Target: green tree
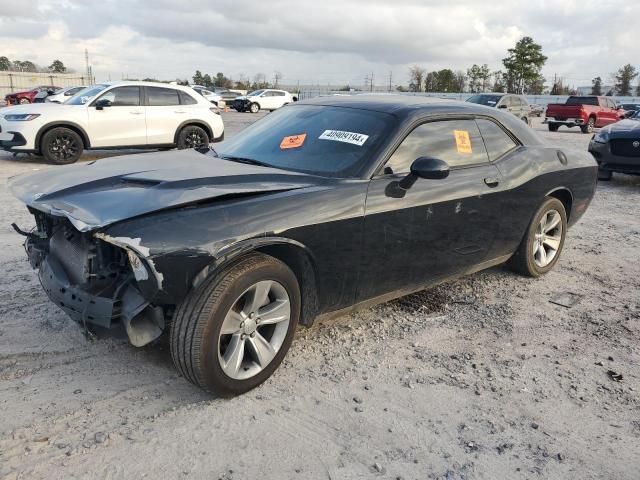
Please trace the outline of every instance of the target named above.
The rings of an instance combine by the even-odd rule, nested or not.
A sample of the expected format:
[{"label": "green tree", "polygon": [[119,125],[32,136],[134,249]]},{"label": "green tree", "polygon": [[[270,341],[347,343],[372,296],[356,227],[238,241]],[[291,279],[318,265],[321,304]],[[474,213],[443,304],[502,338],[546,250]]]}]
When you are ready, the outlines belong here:
[{"label": "green tree", "polygon": [[538,74],[537,76],[533,78],[526,82],[525,90],[527,94],[536,95],[541,95],[543,92],[545,79],[542,75]]},{"label": "green tree", "polygon": [[214,85],[210,75],[209,74],[205,74],[203,77],[203,81],[202,85],[208,88],[209,88]]},{"label": "green tree", "polygon": [[507,72],[509,92],[521,94],[525,92],[527,85],[531,85],[539,79],[541,70],[547,59],[542,53],[542,47],[534,42],[532,38],[527,36],[523,38],[516,43],[515,47],[508,50],[508,56],[503,59],[503,64]]},{"label": "green tree", "polygon": [[592,79],[592,85],[591,94],[594,95],[601,96],[602,94],[602,80],[599,76]]},{"label": "green tree", "polygon": [[193,80],[193,84],[196,85],[203,85],[204,83],[204,79],[200,70],[196,70],[196,71],[192,78]]},{"label": "green tree", "polygon": [[5,56],[0,56],[0,71],[7,71],[11,69],[11,61]]},{"label": "green tree", "polygon": [[486,91],[490,83],[491,73],[487,64],[480,66],[475,63],[472,67],[467,70],[467,76],[469,80],[469,91],[473,93]]},{"label": "green tree", "polygon": [[37,67],[33,62],[29,61],[24,61],[16,60],[12,62],[12,64],[13,68],[17,71],[28,72],[35,72],[37,71]]},{"label": "green tree", "polygon": [[627,64],[619,69],[615,77],[616,82],[615,87],[616,94],[620,96],[630,96],[632,91],[632,82],[638,75],[637,69],[630,64]]},{"label": "green tree", "polygon": [[52,62],[52,63],[48,68],[51,72],[56,73],[65,73],[67,69],[64,65],[62,61],[61,61],[57,59]]},{"label": "green tree", "polygon": [[492,77],[493,75],[494,80],[493,81],[492,91],[495,92],[500,93],[504,93],[505,91],[505,84],[504,73],[501,71],[494,71]]}]

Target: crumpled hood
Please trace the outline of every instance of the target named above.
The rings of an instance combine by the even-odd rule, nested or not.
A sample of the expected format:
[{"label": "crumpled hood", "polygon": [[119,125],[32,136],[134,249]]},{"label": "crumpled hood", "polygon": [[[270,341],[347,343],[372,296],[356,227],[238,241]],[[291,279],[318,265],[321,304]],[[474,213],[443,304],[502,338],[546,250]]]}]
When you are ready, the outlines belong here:
[{"label": "crumpled hood", "polygon": [[35,209],[56,215],[67,217],[79,231],[91,231],[123,220],[152,212],[235,194],[263,193],[304,188],[315,184],[315,177],[303,174],[224,160],[192,150],[172,151],[114,157],[89,163],[50,168],[34,173],[12,177],[9,181],[9,186],[14,196]]},{"label": "crumpled hood", "polygon": [[612,124],[608,127],[610,135],[610,138],[640,138],[640,120],[630,119],[625,119]]}]

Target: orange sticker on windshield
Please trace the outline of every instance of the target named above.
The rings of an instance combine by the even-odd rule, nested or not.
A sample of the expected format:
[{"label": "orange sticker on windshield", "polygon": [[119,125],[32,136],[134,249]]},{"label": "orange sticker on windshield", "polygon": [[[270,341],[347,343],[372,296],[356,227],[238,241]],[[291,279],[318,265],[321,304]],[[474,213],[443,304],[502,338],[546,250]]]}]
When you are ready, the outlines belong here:
[{"label": "orange sticker on windshield", "polygon": [[280,147],[282,150],[287,149],[298,148],[303,145],[306,138],[306,134],[299,134],[301,135],[296,135],[284,137],[281,142]]},{"label": "orange sticker on windshield", "polygon": [[472,154],[472,149],[469,132],[468,131],[454,130],[456,145],[458,153],[468,154]]}]

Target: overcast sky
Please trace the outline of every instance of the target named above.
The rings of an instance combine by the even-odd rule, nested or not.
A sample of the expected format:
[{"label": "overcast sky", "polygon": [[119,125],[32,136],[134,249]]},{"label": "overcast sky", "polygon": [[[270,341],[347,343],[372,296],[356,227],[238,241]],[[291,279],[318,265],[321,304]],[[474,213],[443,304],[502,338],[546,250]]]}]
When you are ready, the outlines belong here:
[{"label": "overcast sky", "polygon": [[575,86],[589,85],[592,77],[600,75],[608,84],[613,71],[628,62],[640,67],[640,0],[502,0],[496,1],[462,0],[457,1],[403,0],[328,0],[308,2],[301,0],[145,0],[0,0],[0,56],[31,61],[46,66],[56,57],[78,71],[84,70],[84,48],[88,49],[97,80],[120,79],[123,75],[164,79],[190,78],[196,69],[212,74],[221,71],[235,79],[242,74],[251,78],[259,71],[272,80],[275,70],[282,72],[286,84],[362,84],[366,74],[373,72],[376,84],[387,84],[390,71],[395,84],[406,84],[408,65],[416,63],[430,70],[448,67],[465,70],[473,63],[486,63],[493,69],[499,69],[508,49],[522,36],[533,36],[549,59],[542,73],[549,79],[556,73]]}]

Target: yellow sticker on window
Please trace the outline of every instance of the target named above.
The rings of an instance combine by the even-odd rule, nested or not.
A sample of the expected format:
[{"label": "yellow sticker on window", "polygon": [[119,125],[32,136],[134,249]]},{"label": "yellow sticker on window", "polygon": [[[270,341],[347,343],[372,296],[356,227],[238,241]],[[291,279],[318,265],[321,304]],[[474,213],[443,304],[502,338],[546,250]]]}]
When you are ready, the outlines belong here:
[{"label": "yellow sticker on window", "polygon": [[289,136],[287,136],[282,139],[280,146],[281,149],[287,149],[298,148],[303,145],[306,138],[306,133],[304,134]]},{"label": "yellow sticker on window", "polygon": [[456,145],[458,153],[468,154],[472,154],[472,147],[469,133],[468,131],[454,130]]}]

